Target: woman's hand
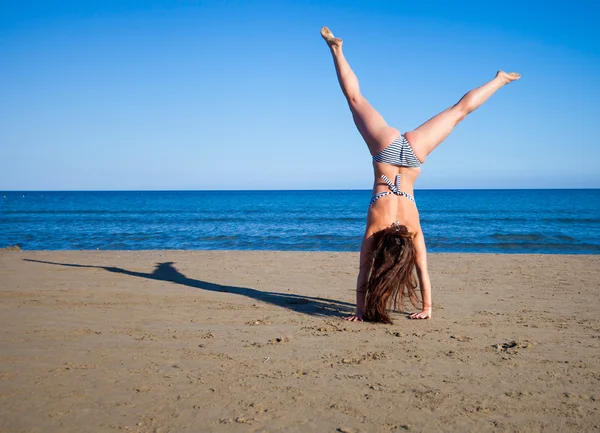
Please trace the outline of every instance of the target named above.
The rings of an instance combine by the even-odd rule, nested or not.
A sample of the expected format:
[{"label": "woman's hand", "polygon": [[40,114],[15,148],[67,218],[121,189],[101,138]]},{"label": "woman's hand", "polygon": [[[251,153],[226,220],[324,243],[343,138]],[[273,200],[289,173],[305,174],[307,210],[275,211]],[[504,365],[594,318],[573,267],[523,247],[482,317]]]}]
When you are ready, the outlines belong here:
[{"label": "woman's hand", "polygon": [[428,319],[432,317],[432,312],[431,308],[427,308],[429,309],[424,309],[420,312],[410,315],[410,319]]},{"label": "woman's hand", "polygon": [[415,247],[416,257],[416,268],[421,294],[422,304],[423,308],[420,312],[409,315],[410,319],[430,319],[432,316],[432,308],[431,285],[428,269],[426,249],[424,237],[422,232],[420,229],[413,241]]}]

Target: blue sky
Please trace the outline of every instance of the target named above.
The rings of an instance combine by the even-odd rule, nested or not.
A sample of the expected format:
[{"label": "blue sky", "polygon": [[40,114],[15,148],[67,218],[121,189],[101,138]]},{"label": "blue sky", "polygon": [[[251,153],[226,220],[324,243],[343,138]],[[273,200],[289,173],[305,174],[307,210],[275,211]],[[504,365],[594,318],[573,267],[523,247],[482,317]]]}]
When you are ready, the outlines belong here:
[{"label": "blue sky", "polygon": [[522,73],[523,79],[500,90],[479,110],[469,116],[427,160],[416,188],[600,188],[600,155],[597,122],[600,116],[600,6],[593,0],[500,2],[398,1],[53,1],[0,1],[0,190],[248,189],[370,189],[372,180],[370,156],[354,126],[336,80],[331,57],[318,32],[326,24],[344,41],[345,54],[360,80],[363,93],[391,124],[402,131],[413,129],[436,113],[455,103],[466,91],[492,78],[498,68]]}]

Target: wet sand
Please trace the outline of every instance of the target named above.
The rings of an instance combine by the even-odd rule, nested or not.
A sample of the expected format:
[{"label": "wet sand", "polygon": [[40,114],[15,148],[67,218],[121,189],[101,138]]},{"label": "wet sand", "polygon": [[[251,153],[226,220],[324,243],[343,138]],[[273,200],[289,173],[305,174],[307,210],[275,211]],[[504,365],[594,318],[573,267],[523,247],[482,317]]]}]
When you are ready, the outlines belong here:
[{"label": "wet sand", "polygon": [[430,261],[434,306],[432,321],[410,321],[401,313],[394,314],[395,324],[346,323],[340,317],[353,311],[357,253],[151,251],[125,252],[0,252],[0,431],[5,432],[309,432],[376,432],[467,431],[530,432],[598,431],[600,427],[600,256],[431,254]]}]

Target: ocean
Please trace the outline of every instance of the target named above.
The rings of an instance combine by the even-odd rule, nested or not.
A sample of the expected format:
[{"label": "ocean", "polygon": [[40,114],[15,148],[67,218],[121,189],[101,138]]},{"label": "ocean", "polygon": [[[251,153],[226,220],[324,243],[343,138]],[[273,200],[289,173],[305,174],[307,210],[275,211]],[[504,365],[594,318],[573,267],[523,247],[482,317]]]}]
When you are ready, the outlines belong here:
[{"label": "ocean", "polygon": [[[16,245],[25,250],[137,250],[160,249],[214,250],[359,251],[371,190],[338,190],[332,191],[133,191],[89,192],[0,192],[0,247]],[[415,194],[429,252],[522,253],[600,254],[600,189],[582,190],[417,190]]]}]

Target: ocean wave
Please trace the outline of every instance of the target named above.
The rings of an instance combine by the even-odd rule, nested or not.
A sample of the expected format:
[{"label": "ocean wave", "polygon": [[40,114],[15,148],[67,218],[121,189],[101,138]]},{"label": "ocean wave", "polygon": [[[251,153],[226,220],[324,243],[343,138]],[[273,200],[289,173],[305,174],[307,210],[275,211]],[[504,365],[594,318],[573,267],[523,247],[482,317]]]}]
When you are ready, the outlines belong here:
[{"label": "ocean wave", "polygon": [[574,217],[570,218],[548,217],[541,217],[537,216],[527,217],[519,216],[521,217],[507,216],[498,217],[490,216],[479,216],[471,214],[466,214],[460,217],[449,213],[447,214],[439,214],[434,217],[425,212],[421,212],[421,223],[435,223],[451,221],[465,221],[491,223],[502,223],[506,222],[511,223],[522,223],[526,224],[543,222],[547,222],[561,224],[600,224],[600,218]]},{"label": "ocean wave", "polygon": [[552,221],[557,223],[568,224],[576,223],[595,224],[600,224],[600,218],[546,218],[543,220],[548,221]]},{"label": "ocean wave", "polygon": [[508,234],[494,233],[488,237],[498,240],[505,241],[519,241],[523,242],[536,241],[540,241],[546,238],[545,236],[533,233],[529,234]]},{"label": "ocean wave", "polygon": [[428,252],[454,252],[477,253],[508,253],[531,254],[600,254],[600,245],[592,244],[543,243],[523,242],[492,243],[462,242],[456,242],[452,243],[429,241],[428,246]]}]

